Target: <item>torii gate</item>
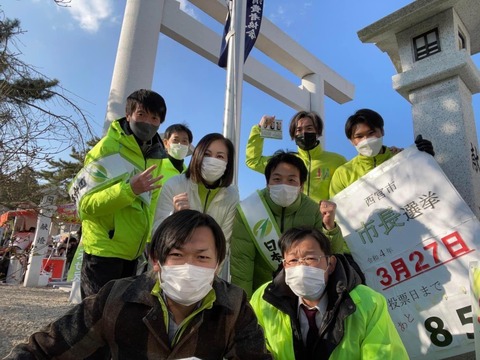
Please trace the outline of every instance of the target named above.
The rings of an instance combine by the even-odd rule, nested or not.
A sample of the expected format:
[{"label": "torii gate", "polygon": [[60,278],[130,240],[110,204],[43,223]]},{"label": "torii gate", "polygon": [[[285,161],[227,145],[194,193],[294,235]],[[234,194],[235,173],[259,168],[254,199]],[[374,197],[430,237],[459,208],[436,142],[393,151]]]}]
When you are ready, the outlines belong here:
[{"label": "torii gate", "polygon": [[[104,131],[108,128],[109,122],[124,115],[125,99],[132,92],[141,88],[151,88],[152,84],[159,36],[161,32],[217,65],[222,35],[215,32],[180,9],[180,3],[175,0],[127,0],[109,96]],[[301,86],[288,80],[251,56],[247,60],[244,67],[244,80],[280,101],[296,110],[314,110],[324,119],[324,95],[341,104],[351,100],[354,93],[354,86],[322,62],[264,17],[262,21],[261,31],[255,45],[262,52],[298,77]],[[223,0],[188,0],[194,5],[222,24],[228,12]],[[238,163],[238,141],[232,140],[237,148],[236,154]]]}]

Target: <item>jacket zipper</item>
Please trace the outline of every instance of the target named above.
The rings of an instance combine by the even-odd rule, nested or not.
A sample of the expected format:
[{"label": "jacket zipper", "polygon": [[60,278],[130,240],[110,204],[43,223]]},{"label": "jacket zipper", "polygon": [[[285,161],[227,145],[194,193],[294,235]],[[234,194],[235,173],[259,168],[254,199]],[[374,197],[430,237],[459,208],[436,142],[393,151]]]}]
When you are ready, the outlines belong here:
[{"label": "jacket zipper", "polygon": [[281,223],[280,228],[282,234],[284,231],[284,217],[286,208],[284,207],[282,207],[281,218]]},{"label": "jacket zipper", "polygon": [[211,190],[209,188],[206,196],[206,197],[204,206],[203,213],[206,213],[207,208],[208,200]]},{"label": "jacket zipper", "polygon": [[[142,236],[142,241],[140,242],[137,250],[136,257],[137,258],[143,253],[142,244],[144,249],[145,248],[146,236],[148,237],[148,234],[145,236],[145,233],[143,237]],[[144,154],[144,168],[147,169],[147,160]],[[144,213],[145,215],[145,205],[143,201],[141,201],[141,206]],[[147,224],[149,223],[148,216],[148,215],[146,216]]]},{"label": "jacket zipper", "polygon": [[311,158],[310,151],[307,151],[309,160],[309,162],[308,175],[307,173],[308,179],[307,195],[308,197],[310,193],[311,177]]}]

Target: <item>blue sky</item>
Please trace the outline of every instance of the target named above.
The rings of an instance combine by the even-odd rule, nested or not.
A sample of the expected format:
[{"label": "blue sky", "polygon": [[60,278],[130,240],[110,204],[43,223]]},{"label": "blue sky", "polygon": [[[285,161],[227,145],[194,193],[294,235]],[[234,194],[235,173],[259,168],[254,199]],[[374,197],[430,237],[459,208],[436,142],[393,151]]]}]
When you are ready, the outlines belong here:
[{"label": "blue sky", "polygon": [[[357,38],[357,31],[412,2],[405,0],[388,1],[382,0],[357,1],[353,0],[318,1],[264,0],[264,15],[327,65],[355,85],[355,98],[342,106],[327,98],[325,102],[326,149],[342,154],[349,159],[357,154],[345,137],[343,130],[346,118],[360,108],[373,108],[385,118],[385,144],[403,147],[412,144],[414,138],[410,103],[393,90],[391,78],[396,72],[388,56],[380,51],[374,44],[364,44]],[[56,6],[53,0],[10,0],[2,2],[0,7],[8,18],[18,18],[25,33],[20,38],[21,59],[34,66],[46,76],[60,80],[62,86],[72,93],[72,97],[88,115],[96,134],[101,135],[126,0],[72,0],[68,8]],[[225,71],[162,34],[157,55],[153,89],[165,97],[168,109],[166,122],[163,127],[179,122],[188,124],[194,133],[194,143],[209,132],[222,132],[225,94]],[[251,171],[244,165],[246,141],[252,125],[257,123],[264,114],[274,115],[288,122],[295,111],[246,83],[243,92],[241,139],[239,147],[239,188],[242,199],[255,189],[266,186],[263,175]],[[205,23],[220,34],[223,27],[186,1],[180,3],[183,10]],[[271,153],[279,148],[295,150],[294,144],[284,132],[284,140],[267,140],[264,152]],[[480,112],[480,97],[474,95],[474,113]],[[261,54],[255,50],[250,55],[261,59]],[[476,54],[472,59],[480,66],[480,58]]]}]

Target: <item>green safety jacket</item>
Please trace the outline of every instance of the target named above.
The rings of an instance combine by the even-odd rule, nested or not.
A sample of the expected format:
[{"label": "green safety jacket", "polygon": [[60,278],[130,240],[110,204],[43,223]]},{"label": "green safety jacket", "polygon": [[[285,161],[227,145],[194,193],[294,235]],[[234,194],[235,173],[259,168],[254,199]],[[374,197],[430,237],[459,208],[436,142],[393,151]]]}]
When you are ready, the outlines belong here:
[{"label": "green safety jacket", "polygon": [[[272,272],[277,269],[272,269],[270,264],[266,261],[258,249],[254,239],[238,208],[242,205],[238,205],[233,227],[231,243],[231,269],[232,282],[245,290],[249,299],[253,292],[260,286],[267,282],[272,280]],[[337,225],[333,230],[328,230],[323,227],[323,218],[319,209],[319,205],[302,193],[293,204],[288,207],[284,208],[274,203],[271,199],[268,193],[268,189],[263,189],[258,193],[264,200],[274,218],[273,220],[278,226],[278,230],[282,233],[286,230],[299,226],[311,226],[320,230],[329,238],[333,252],[338,252],[342,251],[344,240],[340,229]],[[264,206],[263,203],[257,205]]]},{"label": "green safety jacket", "polygon": [[[330,185],[330,198],[332,198],[338,193],[381,164],[393,157],[394,155],[389,148],[384,146],[384,153],[376,155],[375,157],[369,157],[361,155],[360,154],[338,168],[332,178]],[[351,254],[351,252],[346,242],[344,244],[343,253]]]},{"label": "green safety jacket", "polygon": [[334,174],[330,183],[330,198],[334,197],[338,193],[372,170],[376,167],[393,157],[394,155],[389,148],[384,146],[385,152],[374,157],[369,157],[361,155],[358,155],[337,169]]},{"label": "green safety jacket", "polygon": [[[347,160],[343,156],[336,153],[324,151],[319,143],[314,149],[308,151],[298,148],[297,156],[303,160],[308,170],[308,177],[303,188],[304,193],[318,203],[321,200],[325,200],[329,198],[329,187],[332,176],[338,167],[344,164]],[[260,127],[254,124],[247,142],[246,151],[246,165],[251,169],[264,174],[266,166],[271,156],[262,156],[264,140],[260,135]]]},{"label": "green safety jacket", "polygon": [[[386,300],[381,294],[366,286],[360,284],[360,279],[343,255],[336,255],[337,261],[335,269],[329,276],[327,287],[328,304],[319,331],[319,335],[314,346],[314,359],[351,360],[359,359],[368,360],[378,359],[387,360],[401,360],[409,358],[401,339],[389,314]],[[307,359],[306,350],[302,337],[298,313],[299,300],[286,284],[283,269],[272,282],[265,284],[255,292],[250,302],[264,331],[267,342],[267,347],[275,359],[289,360],[300,359]]]},{"label": "green safety jacket", "polygon": [[181,172],[173,165],[169,157],[164,159],[162,159],[161,166],[161,175],[163,175],[163,177],[161,181],[162,185],[166,183],[171,177],[182,174],[186,171],[187,167],[184,162],[183,167],[183,168]]},{"label": "green safety jacket", "polygon": [[154,214],[159,193],[159,189],[152,191],[149,204],[134,193],[128,180],[135,174],[143,171],[154,164],[158,166],[152,173],[152,178],[160,175],[162,171],[161,163],[165,155],[163,144],[158,134],[154,138],[150,149],[144,156],[133,134],[129,134],[126,119],[122,119],[112,122],[105,137],[92,149],[87,154],[84,164],[85,168],[90,163],[113,154],[120,154],[122,159],[136,167],[135,173],[126,173],[119,179],[105,182],[105,186],[101,186],[84,195],[80,200],[78,206],[79,214],[82,221],[82,242],[86,253],[102,257],[113,257],[128,260],[133,260],[139,257],[144,250],[146,242],[150,237]]}]

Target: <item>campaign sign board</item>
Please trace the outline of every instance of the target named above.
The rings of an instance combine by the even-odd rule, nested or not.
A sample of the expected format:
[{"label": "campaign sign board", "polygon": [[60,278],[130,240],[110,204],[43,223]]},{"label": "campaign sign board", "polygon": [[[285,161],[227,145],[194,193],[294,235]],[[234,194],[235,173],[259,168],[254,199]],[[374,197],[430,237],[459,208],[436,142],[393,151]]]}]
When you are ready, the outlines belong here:
[{"label": "campaign sign board", "polygon": [[448,179],[434,158],[412,146],[404,150],[385,163],[379,166],[336,195],[333,199],[337,204],[337,221],[354,258],[365,274],[367,285],[383,294],[386,299],[391,317],[411,358],[438,359],[474,351],[473,322],[469,275],[469,262],[479,259],[480,235],[480,223]]}]

